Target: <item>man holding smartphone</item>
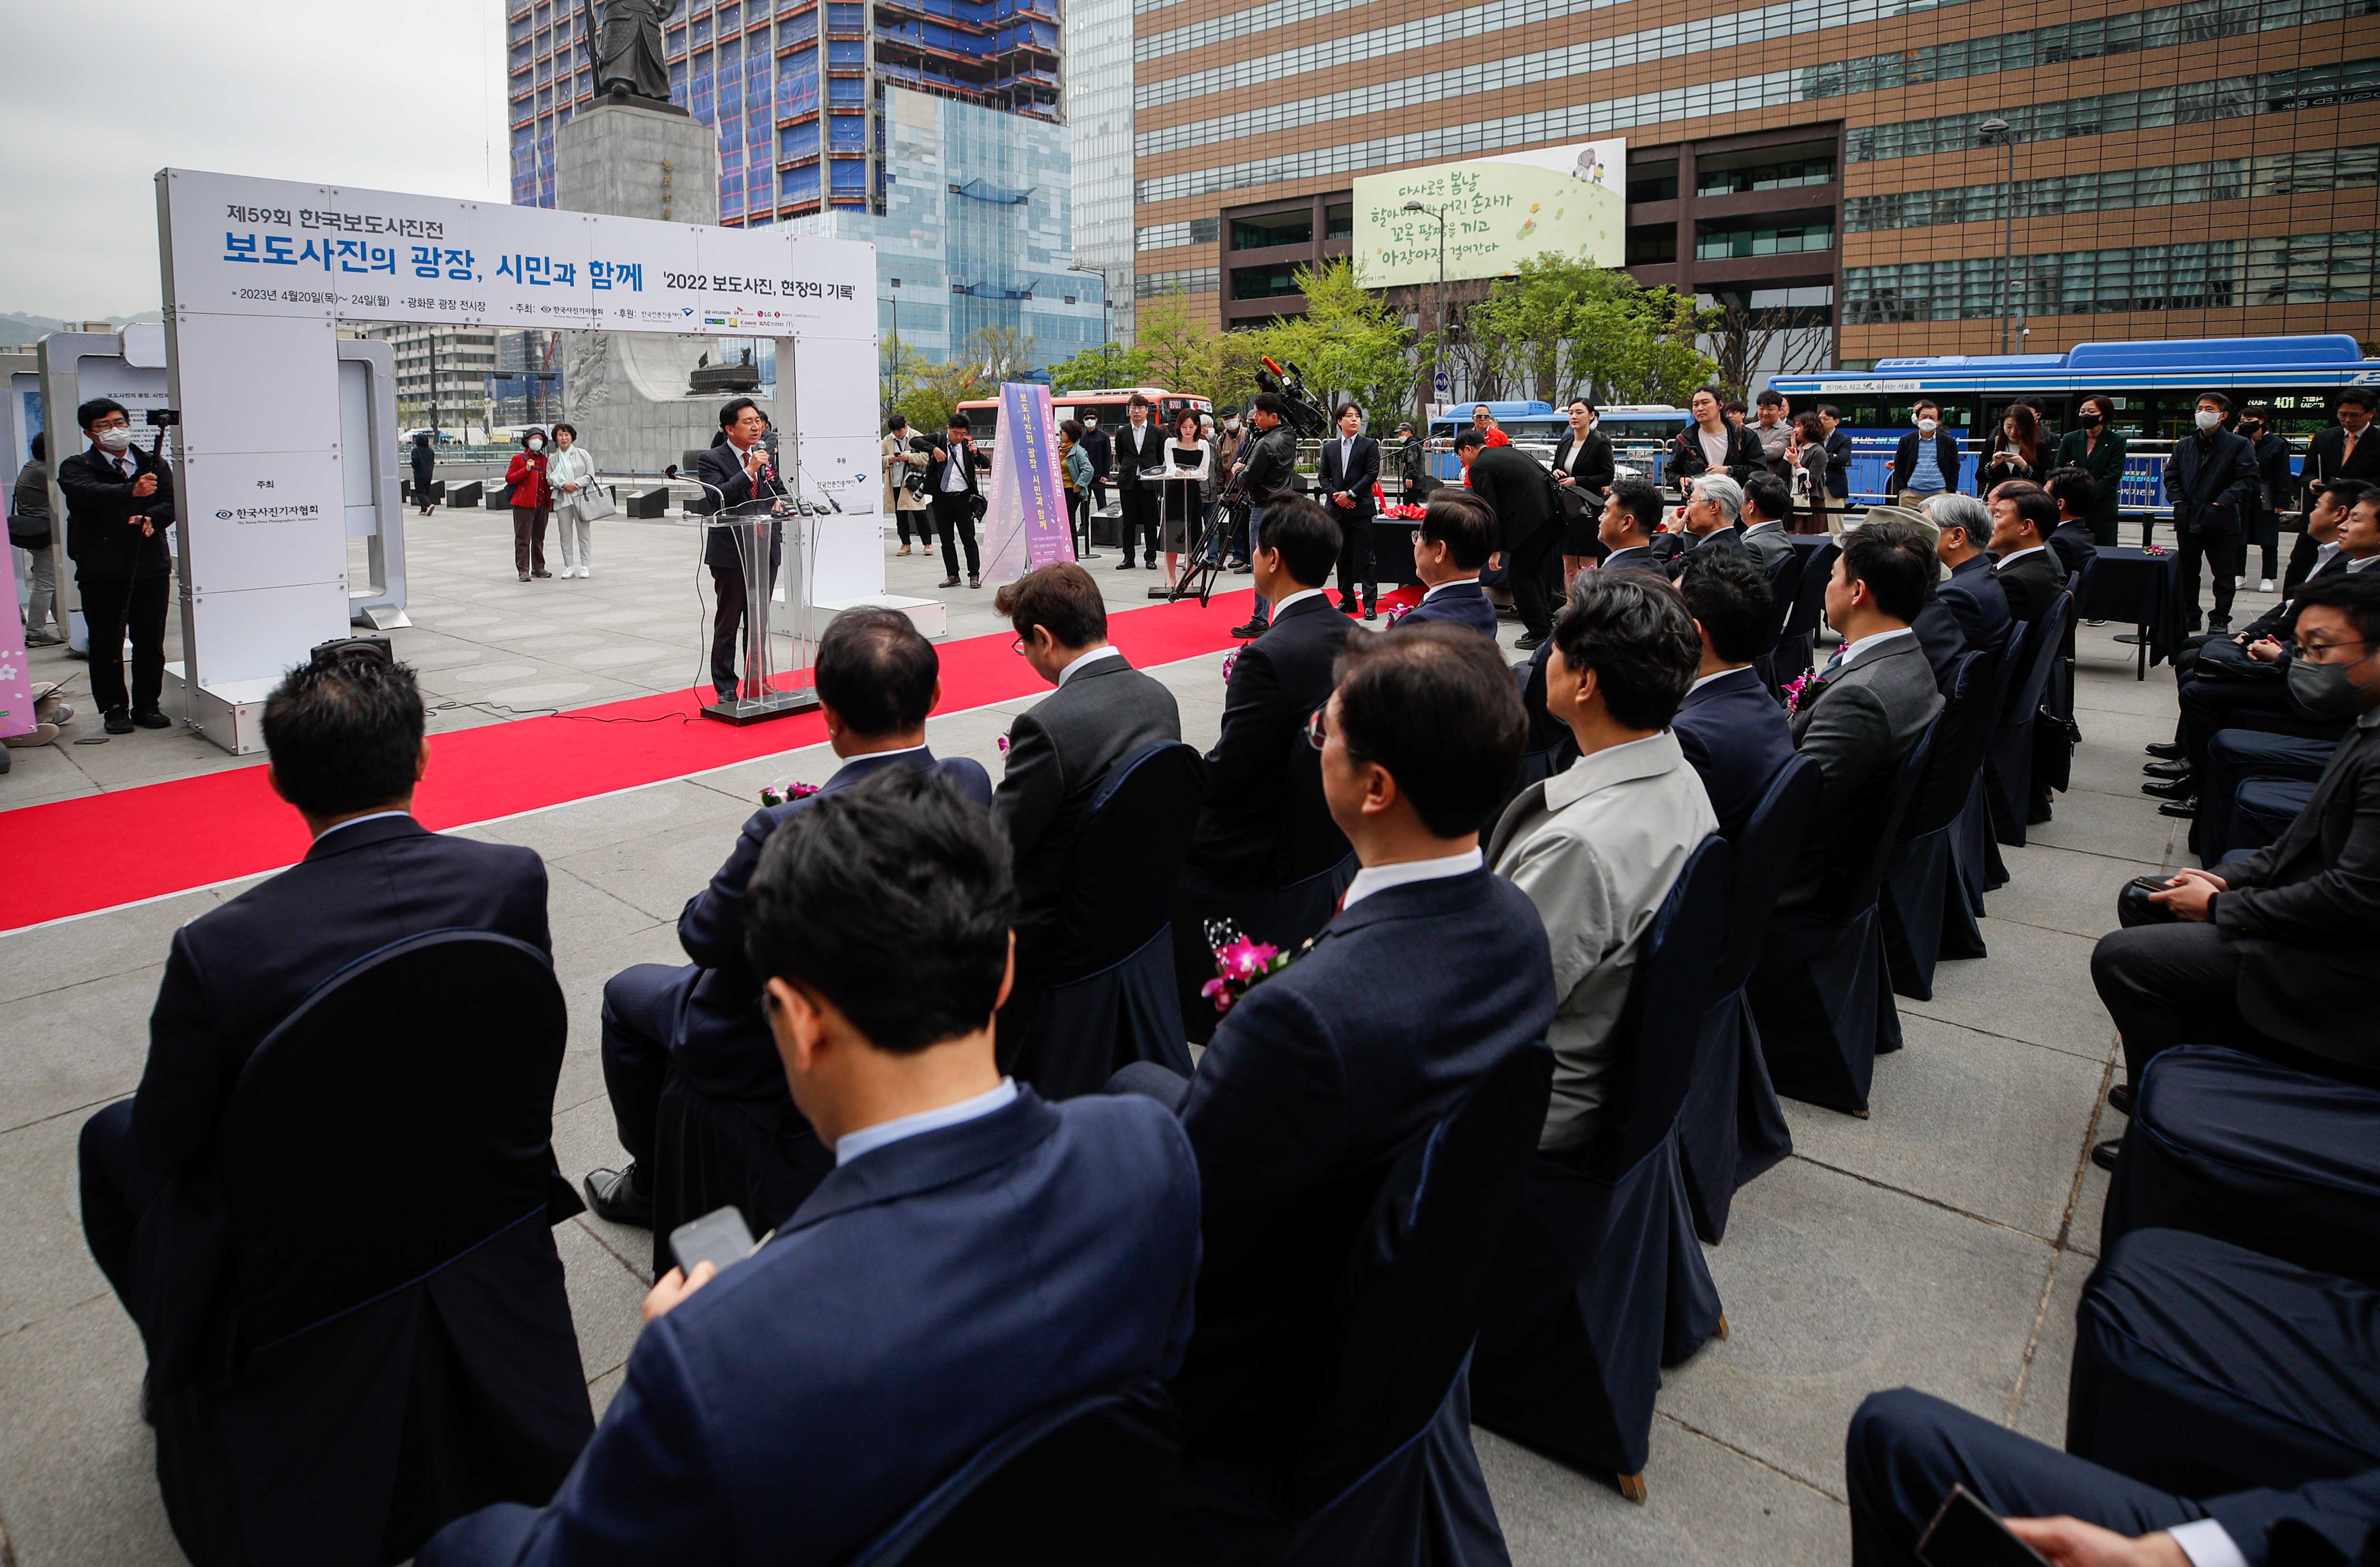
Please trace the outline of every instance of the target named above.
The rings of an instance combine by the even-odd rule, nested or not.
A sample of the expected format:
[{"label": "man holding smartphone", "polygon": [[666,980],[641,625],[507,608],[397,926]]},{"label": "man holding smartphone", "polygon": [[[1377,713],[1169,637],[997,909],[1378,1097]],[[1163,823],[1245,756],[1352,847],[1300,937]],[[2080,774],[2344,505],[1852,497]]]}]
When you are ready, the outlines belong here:
[{"label": "man holding smartphone", "polygon": [[[103,397],[81,404],[77,416],[91,447],[61,463],[56,475],[68,513],[67,543],[89,632],[91,691],[110,735],[172,726],[159,707],[164,662],[164,639],[174,562],[165,534],[176,519],[171,473],[154,454],[134,444],[130,417],[122,404]],[[121,651],[128,635],[132,647],[131,690],[127,691]]]}]

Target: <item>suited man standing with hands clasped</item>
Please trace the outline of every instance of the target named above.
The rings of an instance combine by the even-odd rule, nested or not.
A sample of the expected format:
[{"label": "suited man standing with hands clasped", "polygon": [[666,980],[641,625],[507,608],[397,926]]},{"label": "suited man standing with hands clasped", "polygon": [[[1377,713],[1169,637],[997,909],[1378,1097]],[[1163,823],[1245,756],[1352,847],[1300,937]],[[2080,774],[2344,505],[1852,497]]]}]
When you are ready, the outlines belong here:
[{"label": "suited man standing with hands clasped", "polygon": [[[1322,441],[1318,488],[1330,515],[1340,524],[1342,540],[1339,562],[1339,609],[1344,613],[1377,620],[1377,587],[1372,524],[1376,510],[1373,489],[1380,476],[1378,443],[1362,433],[1365,416],[1353,402],[1342,404],[1336,411],[1337,434]],[[1361,589],[1360,611],[1356,598],[1358,583]]]},{"label": "suited man standing with hands clasped", "polygon": [[[175,520],[172,474],[154,454],[133,445],[129,416],[121,404],[103,398],[82,404],[77,416],[92,446],[59,464],[55,477],[67,507],[67,543],[88,626],[91,691],[109,735],[171,726],[160,708],[164,666],[164,635],[174,566],[165,534]],[[122,646],[128,633],[133,648],[131,688],[128,696],[122,665]]]}]

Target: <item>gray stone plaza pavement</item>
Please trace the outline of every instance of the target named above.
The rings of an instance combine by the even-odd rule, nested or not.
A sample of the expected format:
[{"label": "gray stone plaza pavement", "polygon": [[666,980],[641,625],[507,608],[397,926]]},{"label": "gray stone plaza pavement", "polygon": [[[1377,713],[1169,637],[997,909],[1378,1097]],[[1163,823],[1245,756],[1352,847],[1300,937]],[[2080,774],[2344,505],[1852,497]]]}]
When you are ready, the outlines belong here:
[{"label": "gray stone plaza pavement", "polygon": [[[2124,880],[2181,862],[2180,833],[2137,791],[2142,744],[2169,734],[2174,697],[2167,670],[2139,684],[2113,627],[2082,629],[2074,786],[2026,849],[2006,850],[2012,882],[1991,898],[1987,959],[1943,965],[1934,1001],[1900,1004],[1908,1048],[1877,1063],[1871,1120],[1788,1103],[1796,1153],[1740,1195],[1725,1244],[1707,1252],[1732,1332],[1666,1378],[1653,1432],[1647,1503],[1481,1431],[1477,1442],[1515,1562],[1840,1562],[1849,1557],[1840,1451],[1847,1416],[1868,1391],[1913,1384],[2054,1443],[2061,1436],[2074,1307],[2094,1257],[2105,1183],[2086,1150],[2121,1126],[2100,1100],[2119,1053],[2086,967]],[[75,1136],[91,1111],[135,1088],[145,1054],[145,1024],[172,930],[249,885],[242,882],[0,937],[0,1567],[178,1561],[153,1482],[153,1444],[135,1408],[142,1362],[137,1335],[84,1250],[76,1190]],[[683,535],[603,524],[592,579],[517,584],[501,516],[468,512],[408,521],[416,627],[395,634],[432,699],[525,709],[585,705],[689,685],[698,652],[692,551]],[[822,746],[488,824],[471,835],[537,848],[550,868],[552,944],[572,1020],[554,1115],[554,1142],[566,1175],[620,1161],[597,1059],[601,984],[625,964],[681,961],[673,929],[679,908],[723,858],[764,781],[824,778],[835,764]],[[586,1370],[599,1413],[619,1385],[648,1282],[649,1236],[583,1216],[557,1228]],[[238,765],[192,735],[142,732],[103,745],[16,752],[17,772],[0,781],[0,810]],[[1223,693],[1219,654],[1153,670],[1180,694],[1186,739],[1204,746],[1217,734]],[[996,741],[1025,700],[932,718],[933,747],[1000,768]],[[1000,632],[988,590],[949,592],[953,638]],[[1150,574],[1113,573],[1110,549],[1092,565],[1118,609],[1138,603]],[[890,561],[892,591],[935,596],[940,562]],[[503,719],[488,707],[439,711],[433,730]],[[96,733],[86,705],[65,739]]]}]

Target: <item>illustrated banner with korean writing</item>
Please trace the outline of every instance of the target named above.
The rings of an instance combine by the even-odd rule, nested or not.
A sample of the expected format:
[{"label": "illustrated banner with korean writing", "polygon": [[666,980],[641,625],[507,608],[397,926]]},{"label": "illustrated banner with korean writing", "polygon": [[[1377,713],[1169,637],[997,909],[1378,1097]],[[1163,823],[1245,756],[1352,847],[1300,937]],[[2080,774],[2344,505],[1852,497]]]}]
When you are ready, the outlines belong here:
[{"label": "illustrated banner with korean writing", "polygon": [[873,247],[862,242],[802,236],[782,228],[727,229],[169,169],[161,173],[161,223],[168,237],[169,295],[178,309],[205,313],[663,331],[725,336],[872,338],[876,329]]},{"label": "illustrated banner with korean writing", "polygon": [[987,504],[986,580],[1003,583],[1052,561],[1075,560],[1075,545],[1057,452],[1051,390],[1045,384],[1003,383]]},{"label": "illustrated banner with korean writing", "polygon": [[[1525,259],[1547,255],[1602,267],[1620,267],[1626,259],[1625,223],[1626,140],[1614,139],[1361,177],[1353,182],[1354,222],[1352,252],[1366,287],[1436,283],[1439,275],[1443,216],[1443,276],[1451,282],[1512,275]],[[1418,203],[1424,211],[1406,211],[1407,202]]]}]

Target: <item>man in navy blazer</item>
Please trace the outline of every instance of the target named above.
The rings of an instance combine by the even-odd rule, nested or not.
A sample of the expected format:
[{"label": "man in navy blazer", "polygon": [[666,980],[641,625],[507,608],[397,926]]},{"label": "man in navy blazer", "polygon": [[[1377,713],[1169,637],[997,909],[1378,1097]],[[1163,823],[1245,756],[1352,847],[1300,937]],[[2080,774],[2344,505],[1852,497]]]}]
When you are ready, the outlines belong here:
[{"label": "man in navy blazer", "polygon": [[1938,681],[1946,679],[1962,654],[1973,649],[1998,655],[2004,650],[2014,624],[2007,594],[1985,545],[1990,537],[1991,517],[1983,501],[1970,496],[1949,492],[1927,500],[1924,513],[1937,530],[1937,556],[1951,573],[1940,583],[1912,625]]},{"label": "man in navy blazer", "polygon": [[1279,1221],[1325,1184],[1386,1164],[1460,1104],[1471,1087],[1507,1055],[1541,1039],[1556,1006],[1548,938],[1527,897],[1486,871],[1477,837],[1519,763],[1524,722],[1512,680],[1495,649],[1460,627],[1427,624],[1352,643],[1324,716],[1321,765],[1330,809],[1362,862],[1339,911],[1284,970],[1262,980],[1228,1009],[1189,1082],[1149,1062],[1125,1067],[1113,1086],[1176,1102],[1198,1160],[1206,1249],[1198,1289],[1197,1331],[1178,1390],[1191,1434],[1245,1416],[1274,1391],[1264,1368],[1296,1349],[1295,1328],[1334,1285],[1351,1235],[1317,1236]]},{"label": "man in navy blazer", "polygon": [[764,982],[771,1043],[794,1102],[834,1151],[836,1166],[805,1204],[747,1258],[666,1272],[645,1301],[645,1325],[608,1414],[548,1508],[499,1505],[454,1522],[419,1552],[422,1567],[761,1561],[801,1567],[848,1561],[989,1441],[1038,1409],[1107,1387],[1149,1386],[1176,1369],[1189,1332],[1199,1246],[1197,1170],[1183,1128],[1156,1104],[1095,1095],[1050,1105],[997,1071],[991,1023],[1009,977],[1014,895],[1006,843],[990,815],[943,777],[904,768],[817,799],[768,844],[747,890],[748,962]]},{"label": "man in navy blazer", "polygon": [[605,985],[601,1055],[619,1140],[631,1158],[623,1169],[598,1168],[585,1179],[586,1198],[600,1216],[621,1223],[651,1223],[651,1187],[641,1165],[652,1157],[660,1099],[673,1064],[697,1092],[760,1106],[779,1116],[814,1175],[827,1164],[788,1104],[759,1005],[761,982],[745,959],[747,886],[771,835],[817,799],[855,787],[880,771],[905,769],[941,772],[978,804],[990,804],[989,774],[972,759],[937,762],[924,741],[925,718],[940,696],[938,656],[931,645],[898,610],[869,607],[838,614],[820,639],[814,674],[831,746],[844,764],[813,796],[761,809],[747,819],[731,853],[706,887],[685,905],[677,931],[690,965],[639,964],[620,971]]},{"label": "man in navy blazer", "polygon": [[1681,702],[1670,725],[1688,762],[1701,777],[1723,837],[1739,844],[1742,829],[1795,750],[1785,712],[1751,664],[1774,643],[1778,614],[1764,570],[1747,552],[1691,552],[1677,585],[1701,638],[1702,653],[1696,678]]},{"label": "man in navy blazer", "polygon": [[252,1050],[319,984],[354,961],[406,937],[445,929],[485,929],[550,952],[544,866],[533,850],[429,833],[409,814],[415,786],[428,765],[424,708],[412,673],[368,644],[330,647],[287,676],[268,700],[263,719],[273,788],[302,815],[314,840],[303,861],[180,928],[174,936],[150,1024],[151,1048],[137,1094],[99,1110],[83,1127],[79,1151],[84,1227],[93,1257],[143,1331],[153,1365],[171,1360],[185,1320],[136,1308],[132,1286],[135,1250],[148,1259],[147,1273],[180,1267],[198,1278],[197,1258],[219,1256],[228,1234],[183,1228],[176,1216],[220,1209],[220,1203],[158,1201],[177,1182],[211,1187],[213,1147],[234,1087]]},{"label": "man in navy blazer", "polygon": [[1466,491],[1446,487],[1433,493],[1414,536],[1413,551],[1415,574],[1426,585],[1423,599],[1402,619],[1404,625],[1439,621],[1470,626],[1493,641],[1499,629],[1497,614],[1477,580],[1493,550],[1498,530],[1494,513],[1483,500]]}]

